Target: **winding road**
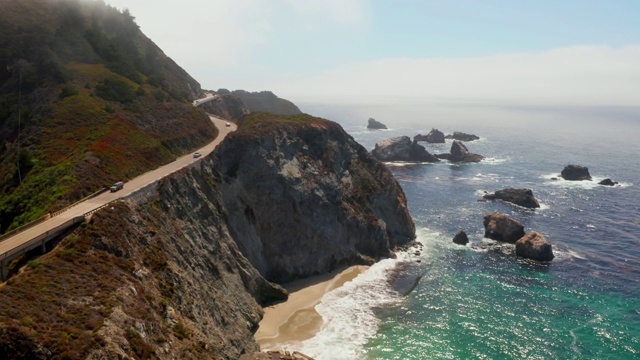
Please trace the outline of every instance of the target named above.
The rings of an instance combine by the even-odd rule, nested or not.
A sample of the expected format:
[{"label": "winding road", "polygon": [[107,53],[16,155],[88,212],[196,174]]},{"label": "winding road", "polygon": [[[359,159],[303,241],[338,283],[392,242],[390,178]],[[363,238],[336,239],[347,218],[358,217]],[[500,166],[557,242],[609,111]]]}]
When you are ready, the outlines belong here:
[{"label": "winding road", "polygon": [[[62,228],[72,225],[74,220],[83,219],[85,215],[113,201],[127,196],[152,183],[193,163],[199,161],[202,157],[196,158],[190,153],[154,170],[148,172],[126,182],[123,189],[116,192],[106,192],[80,203],[53,217],[38,224],[28,228],[12,236],[0,241],[0,260],[2,267],[2,281],[6,280],[6,262],[19,254],[42,245],[47,239],[47,235],[52,234]],[[229,133],[236,130],[236,125],[210,115],[210,119],[217,128],[219,132],[218,136],[209,144],[193,152],[199,152],[204,156],[212,152]],[[200,105],[215,96],[208,94],[205,98],[194,101],[194,106]]]}]

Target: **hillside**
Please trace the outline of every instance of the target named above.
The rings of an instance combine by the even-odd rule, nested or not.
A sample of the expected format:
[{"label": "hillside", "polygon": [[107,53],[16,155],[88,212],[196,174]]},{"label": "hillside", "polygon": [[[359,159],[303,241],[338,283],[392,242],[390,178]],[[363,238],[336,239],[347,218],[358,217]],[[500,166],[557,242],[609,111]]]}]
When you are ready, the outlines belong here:
[{"label": "hillside", "polygon": [[224,89],[220,89],[216,92],[221,95],[232,95],[240,98],[246,107],[251,112],[268,112],[280,115],[293,115],[302,114],[299,108],[289,100],[280,98],[271,92],[270,91],[250,92],[243,90],[237,90],[231,91]]},{"label": "hillside", "polygon": [[133,18],[127,11],[121,12],[99,1],[55,0],[0,1],[0,233],[67,205],[116,181],[128,179],[167,162],[206,143],[215,137],[216,131],[204,112],[191,106],[190,101],[202,95],[200,85],[161,51],[154,43],[141,33]]}]

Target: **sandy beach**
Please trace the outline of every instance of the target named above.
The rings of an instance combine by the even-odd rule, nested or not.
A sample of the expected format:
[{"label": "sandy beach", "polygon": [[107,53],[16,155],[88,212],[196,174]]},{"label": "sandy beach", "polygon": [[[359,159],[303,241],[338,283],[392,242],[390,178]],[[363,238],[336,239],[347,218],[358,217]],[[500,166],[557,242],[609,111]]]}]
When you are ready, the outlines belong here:
[{"label": "sandy beach", "polygon": [[255,337],[262,350],[279,350],[284,347],[292,348],[297,343],[313,337],[320,329],[322,325],[322,317],[315,311],[315,307],[326,293],[352,280],[365,270],[368,266],[353,266],[348,268],[337,270],[331,273],[294,281],[283,286],[291,293],[287,301],[264,308],[265,313]]}]

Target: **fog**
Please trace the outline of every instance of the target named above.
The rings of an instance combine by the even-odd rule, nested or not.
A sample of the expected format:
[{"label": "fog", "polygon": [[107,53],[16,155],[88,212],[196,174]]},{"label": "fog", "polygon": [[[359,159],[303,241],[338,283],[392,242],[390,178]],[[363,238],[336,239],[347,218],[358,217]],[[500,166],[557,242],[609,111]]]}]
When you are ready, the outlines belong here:
[{"label": "fog", "polygon": [[321,98],[350,98],[362,101],[368,98],[375,102],[385,98],[425,98],[447,100],[456,99],[470,101],[499,101],[525,103],[605,105],[640,105],[640,45],[615,48],[600,46],[582,46],[528,54],[509,54],[471,58],[385,59],[379,61],[351,64],[316,74],[307,74],[272,85],[279,93],[303,99]]}]

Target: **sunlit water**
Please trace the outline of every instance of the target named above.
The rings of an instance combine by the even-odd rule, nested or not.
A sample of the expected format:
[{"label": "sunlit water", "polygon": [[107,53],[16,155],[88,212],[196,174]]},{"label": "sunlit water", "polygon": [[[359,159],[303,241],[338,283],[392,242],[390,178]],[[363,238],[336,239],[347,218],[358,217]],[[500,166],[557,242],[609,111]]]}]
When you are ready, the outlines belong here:
[{"label": "sunlit water", "polygon": [[[364,106],[301,103],[303,111],[339,122],[357,141],[370,150],[381,139],[402,135],[414,136],[435,127],[446,133],[461,131],[477,134],[482,140],[467,143],[469,150],[486,156],[488,160],[478,164],[452,165],[448,163],[410,165],[388,164],[406,193],[422,249],[400,254],[397,259],[382,261],[349,284],[327,295],[317,309],[326,322],[318,335],[304,344],[302,350],[318,359],[621,359],[640,358],[640,144],[640,108],[547,107],[415,102],[408,104]],[[522,222],[526,229],[541,232],[552,242],[556,259],[545,265],[516,258],[511,245],[501,245],[483,238],[483,214],[493,211],[503,212]],[[531,211],[501,202],[478,202],[485,190],[491,192],[508,187],[531,188],[543,207]],[[596,181],[609,177],[621,184],[612,188],[593,183],[553,180],[567,163],[587,166]],[[368,116],[387,124],[391,130],[370,131],[365,128]],[[460,228],[468,233],[471,243],[464,247],[450,242]],[[450,141],[443,145],[424,144],[431,153],[449,152]]]}]

